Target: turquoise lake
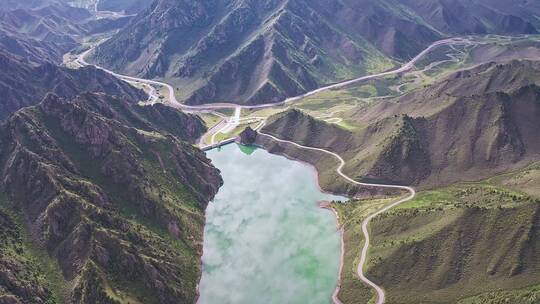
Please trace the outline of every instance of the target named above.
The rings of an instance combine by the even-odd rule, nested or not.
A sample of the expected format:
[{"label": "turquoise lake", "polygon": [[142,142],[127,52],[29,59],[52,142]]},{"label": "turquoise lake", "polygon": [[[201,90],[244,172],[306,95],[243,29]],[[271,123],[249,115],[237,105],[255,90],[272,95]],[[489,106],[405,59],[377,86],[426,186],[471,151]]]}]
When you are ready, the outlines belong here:
[{"label": "turquoise lake", "polygon": [[346,200],[342,197],[322,193],[318,188],[314,169],[304,164],[257,149],[232,144],[208,152],[208,156],[216,167],[221,170],[224,182],[214,201],[208,206],[204,240],[203,273],[200,285],[200,295],[199,304],[250,303],[329,303],[338,278],[340,255],[340,237],[336,225],[336,218],[332,212],[318,207],[319,202],[325,200]]}]

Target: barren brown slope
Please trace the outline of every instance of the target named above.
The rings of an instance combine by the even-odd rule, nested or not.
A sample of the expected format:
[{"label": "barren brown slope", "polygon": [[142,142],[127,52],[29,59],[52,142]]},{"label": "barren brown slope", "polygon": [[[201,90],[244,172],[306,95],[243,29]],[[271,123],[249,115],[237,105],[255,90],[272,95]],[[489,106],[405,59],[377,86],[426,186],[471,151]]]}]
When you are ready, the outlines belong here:
[{"label": "barren brown slope", "polygon": [[540,157],[540,144],[535,133],[540,126],[537,118],[540,113],[540,88],[536,84],[540,65],[530,62],[515,61],[503,64],[488,64],[469,71],[460,72],[434,85],[391,101],[382,102],[370,107],[362,107],[351,117],[368,125],[358,130],[349,131],[317,121],[295,110],[288,111],[272,119],[263,130],[282,138],[289,139],[308,145],[326,148],[342,155],[348,161],[344,172],[360,178],[380,180],[390,182],[428,186],[442,185],[461,180],[476,180],[500,172],[521,166]]}]

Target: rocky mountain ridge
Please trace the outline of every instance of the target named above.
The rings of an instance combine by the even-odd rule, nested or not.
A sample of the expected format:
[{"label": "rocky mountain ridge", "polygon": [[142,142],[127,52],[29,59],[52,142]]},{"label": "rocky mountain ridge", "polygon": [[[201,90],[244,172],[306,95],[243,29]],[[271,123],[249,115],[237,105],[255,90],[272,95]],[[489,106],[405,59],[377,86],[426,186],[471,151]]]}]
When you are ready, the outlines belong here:
[{"label": "rocky mountain ridge", "polygon": [[[41,279],[38,284],[25,287],[19,272],[7,270],[1,273],[9,278],[1,281],[2,299],[17,303],[25,302],[31,297],[34,303],[119,303],[126,302],[163,303],[194,302],[197,293],[196,286],[201,272],[200,268],[201,244],[206,204],[214,196],[222,182],[218,170],[213,167],[203,153],[177,137],[143,122],[151,121],[159,110],[149,106],[142,111],[122,109],[139,106],[111,96],[87,93],[72,99],[66,99],[50,94],[38,105],[19,110],[0,126],[0,163],[3,195],[1,203],[2,210],[10,210],[7,217],[29,235],[30,244],[43,249],[60,267],[56,270],[22,267]],[[17,264],[26,259],[37,261],[44,261],[22,247],[8,262]],[[200,120],[185,116],[192,121],[202,127]]]}]

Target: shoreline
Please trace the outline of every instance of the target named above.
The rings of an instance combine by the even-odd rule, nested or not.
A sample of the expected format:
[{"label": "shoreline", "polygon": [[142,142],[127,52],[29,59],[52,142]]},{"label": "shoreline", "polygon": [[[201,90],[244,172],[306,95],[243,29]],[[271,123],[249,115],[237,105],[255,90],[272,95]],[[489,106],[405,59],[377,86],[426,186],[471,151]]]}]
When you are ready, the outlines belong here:
[{"label": "shoreline", "polygon": [[[281,139],[266,133],[258,132],[258,134],[270,138],[273,142],[290,144],[299,148],[304,149],[323,152],[336,158],[340,163],[336,169],[336,173],[349,182],[355,185],[360,186],[394,189],[401,191],[407,191],[410,195],[404,198],[400,199],[373,213],[365,218],[362,222],[362,232],[365,240],[360,255],[360,261],[356,270],[356,273],[362,282],[376,292],[376,304],[384,304],[386,296],[383,288],[375,283],[365,276],[364,271],[364,267],[368,257],[367,257],[370,244],[369,225],[372,219],[385,212],[399,205],[412,199],[416,196],[416,191],[413,187],[388,184],[380,184],[360,182],[357,181],[345,174],[342,170],[346,163],[342,157],[336,153],[320,148],[305,146],[292,141]],[[339,283],[336,288],[339,293]],[[339,278],[341,281],[341,273]]]},{"label": "shoreline", "polygon": [[341,289],[343,271],[345,259],[345,242],[344,237],[345,231],[343,227],[341,227],[339,214],[335,208],[331,206],[331,202],[324,201],[319,204],[319,208],[325,209],[331,212],[335,215],[336,221],[336,227],[339,231],[340,239],[341,250],[337,284],[331,297],[333,304],[343,304],[338,296]]},{"label": "shoreline", "polygon": [[[340,227],[340,220],[338,212],[332,207],[330,205],[328,201],[321,201],[317,204],[319,208],[326,209],[334,214],[336,221],[336,227],[337,227],[340,239],[340,259],[337,278],[336,282],[336,286],[330,297],[330,303],[335,304],[345,304],[339,299],[338,295],[341,289],[342,276],[345,260],[345,248],[344,231],[343,227]],[[283,157],[292,161],[298,162],[308,167],[312,170],[318,190],[323,193],[337,196],[341,196],[349,200],[357,198],[344,193],[340,193],[323,189],[320,183],[320,178],[321,174],[315,165],[304,160],[291,156],[284,152],[276,153],[278,152],[272,152],[260,142],[256,142],[251,145],[259,149],[262,149],[271,154]],[[245,145],[239,142],[239,137],[236,137],[234,141],[225,143],[217,148],[227,145],[235,143],[238,145]],[[199,289],[200,283],[200,278],[197,287],[197,292],[200,297]],[[201,256],[201,269],[203,271],[202,254]],[[201,272],[201,279],[202,277],[202,271]],[[198,304],[198,298],[196,303]],[[205,214],[206,216],[206,209]]]}]

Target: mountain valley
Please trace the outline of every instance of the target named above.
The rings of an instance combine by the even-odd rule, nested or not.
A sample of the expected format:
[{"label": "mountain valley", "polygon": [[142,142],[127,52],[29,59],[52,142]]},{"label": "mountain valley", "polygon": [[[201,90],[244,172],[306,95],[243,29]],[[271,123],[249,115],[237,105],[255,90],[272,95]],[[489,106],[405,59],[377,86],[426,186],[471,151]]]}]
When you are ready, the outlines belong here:
[{"label": "mountain valley", "polygon": [[540,204],[540,5],[537,1],[471,0],[199,0],[5,0],[0,7],[0,303],[111,303],[260,303],[485,304],[537,304],[540,300]]}]

